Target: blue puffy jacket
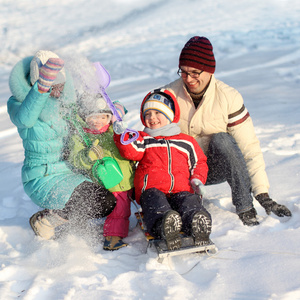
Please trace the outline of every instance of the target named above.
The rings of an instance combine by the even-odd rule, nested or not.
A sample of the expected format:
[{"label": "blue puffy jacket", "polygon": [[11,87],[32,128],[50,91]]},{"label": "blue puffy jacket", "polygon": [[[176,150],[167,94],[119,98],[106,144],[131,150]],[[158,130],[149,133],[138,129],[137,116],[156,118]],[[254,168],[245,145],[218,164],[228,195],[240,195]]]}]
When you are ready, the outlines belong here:
[{"label": "blue puffy jacket", "polygon": [[35,204],[43,208],[54,209],[63,209],[75,188],[85,180],[92,181],[82,175],[73,173],[67,162],[62,159],[66,139],[68,135],[68,127],[66,122],[63,117],[67,110],[68,105],[75,101],[75,93],[72,80],[68,74],[62,97],[58,99],[50,97],[50,93],[46,93],[42,94],[38,92],[37,85],[31,86],[29,77],[30,69],[30,63],[33,57],[28,57],[17,63],[10,74],[9,83],[12,94],[8,101],[7,106],[11,121],[17,126],[19,134],[23,142],[23,146],[25,151],[25,158],[22,170],[22,180],[25,191]]}]

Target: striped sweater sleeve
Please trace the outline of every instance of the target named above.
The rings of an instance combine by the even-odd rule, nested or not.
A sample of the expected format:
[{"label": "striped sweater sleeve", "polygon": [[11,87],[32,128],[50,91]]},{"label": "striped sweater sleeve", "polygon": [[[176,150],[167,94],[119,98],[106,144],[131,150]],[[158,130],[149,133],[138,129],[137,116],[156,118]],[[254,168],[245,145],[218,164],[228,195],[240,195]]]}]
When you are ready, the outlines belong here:
[{"label": "striped sweater sleeve", "polygon": [[232,127],[240,124],[244,122],[250,115],[248,111],[244,105],[244,103],[241,108],[237,111],[228,115],[228,127]]}]

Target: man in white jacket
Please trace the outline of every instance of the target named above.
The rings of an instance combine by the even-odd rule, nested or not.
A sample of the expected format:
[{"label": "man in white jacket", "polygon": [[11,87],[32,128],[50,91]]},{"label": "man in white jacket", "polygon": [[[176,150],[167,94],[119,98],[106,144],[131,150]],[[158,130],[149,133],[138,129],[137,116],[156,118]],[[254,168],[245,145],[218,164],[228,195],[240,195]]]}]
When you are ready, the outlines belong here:
[{"label": "man in white jacket", "polygon": [[211,43],[206,37],[194,36],[186,43],[180,54],[178,75],[179,79],[164,87],[176,95],[181,111],[180,126],[182,132],[193,136],[202,148],[208,159],[207,161],[209,169],[206,185],[216,184],[227,181],[231,188],[232,194],[232,201],[239,217],[245,225],[251,226],[259,224],[256,217],[257,213],[253,205],[252,193],[258,201],[265,209],[267,214],[273,213],[280,217],[292,215],[286,206],[278,204],[268,196],[269,184],[265,169],[265,165],[259,142],[256,136],[251,118],[244,104],[243,99],[238,91],[215,78],[213,74],[215,70],[215,60]]}]

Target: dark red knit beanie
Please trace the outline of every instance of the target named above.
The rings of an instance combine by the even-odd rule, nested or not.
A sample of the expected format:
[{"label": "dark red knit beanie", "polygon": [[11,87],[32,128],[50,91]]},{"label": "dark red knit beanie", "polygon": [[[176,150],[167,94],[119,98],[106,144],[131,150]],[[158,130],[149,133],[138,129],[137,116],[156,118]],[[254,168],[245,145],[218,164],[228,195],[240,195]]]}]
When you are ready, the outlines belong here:
[{"label": "dark red knit beanie", "polygon": [[214,73],[216,64],[214,56],[213,49],[212,45],[208,39],[204,37],[194,36],[187,42],[181,52],[179,59],[179,68],[182,66],[192,67],[201,70],[211,73]]}]

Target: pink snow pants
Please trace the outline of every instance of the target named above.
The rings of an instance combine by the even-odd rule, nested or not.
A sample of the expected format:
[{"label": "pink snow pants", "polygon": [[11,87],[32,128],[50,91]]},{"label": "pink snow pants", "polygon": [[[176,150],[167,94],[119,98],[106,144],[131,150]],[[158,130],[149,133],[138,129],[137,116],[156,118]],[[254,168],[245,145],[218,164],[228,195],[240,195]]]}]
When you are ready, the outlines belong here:
[{"label": "pink snow pants", "polygon": [[103,231],[103,236],[118,236],[122,238],[126,237],[128,235],[129,227],[129,218],[131,214],[131,208],[130,210],[131,202],[129,198],[133,190],[128,190],[130,191],[114,192],[113,193],[116,198],[116,205],[113,211],[107,217],[104,224]]}]

